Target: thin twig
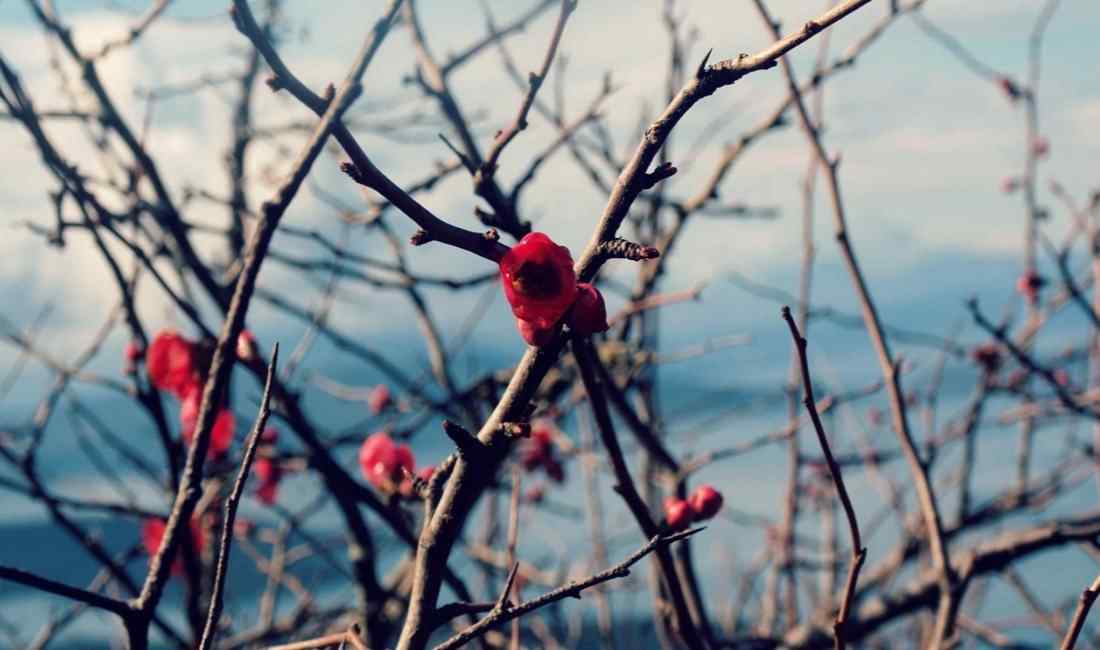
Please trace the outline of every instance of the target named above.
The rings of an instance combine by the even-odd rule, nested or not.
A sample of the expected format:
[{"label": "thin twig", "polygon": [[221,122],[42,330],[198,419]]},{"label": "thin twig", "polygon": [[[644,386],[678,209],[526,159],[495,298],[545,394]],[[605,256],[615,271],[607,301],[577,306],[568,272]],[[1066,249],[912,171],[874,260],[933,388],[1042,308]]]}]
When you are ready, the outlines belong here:
[{"label": "thin twig", "polygon": [[261,432],[265,429],[270,413],[271,387],[277,365],[279,345],[275,343],[272,352],[258,415],[252,430],[247,440],[245,451],[235,483],[225,505],[225,518],[222,527],[220,545],[210,605],[201,640],[198,650],[210,650],[217,634],[215,629],[223,607],[223,595],[236,514],[254,457]]}]

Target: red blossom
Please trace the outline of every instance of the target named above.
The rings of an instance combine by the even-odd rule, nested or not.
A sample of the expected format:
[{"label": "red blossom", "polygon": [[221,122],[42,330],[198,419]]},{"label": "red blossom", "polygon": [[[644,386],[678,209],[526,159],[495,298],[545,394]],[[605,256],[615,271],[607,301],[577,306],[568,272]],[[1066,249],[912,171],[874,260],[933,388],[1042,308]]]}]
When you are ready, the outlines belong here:
[{"label": "red blossom", "polygon": [[[202,385],[196,383],[187,388],[181,403],[180,414],[181,436],[186,445],[191,446],[198,419],[202,396]],[[230,409],[223,408],[218,412],[213,425],[208,452],[208,458],[221,456],[225,454],[231,446],[235,432],[235,417]]]},{"label": "red blossom", "polygon": [[502,257],[500,264],[501,279],[504,292],[515,316],[539,329],[549,329],[560,319],[573,303],[577,293],[577,285],[571,256],[567,248],[557,245],[545,233],[533,232],[524,237]]},{"label": "red blossom", "polygon": [[368,397],[368,408],[373,415],[378,415],[389,409],[393,404],[392,395],[387,385],[383,384],[377,384],[371,391]]},{"label": "red blossom", "polygon": [[[149,518],[142,524],[141,537],[142,546],[148,556],[152,558],[160,548],[167,526],[167,522],[159,518]],[[205,533],[197,520],[192,520],[190,525],[193,549],[197,553],[201,553],[205,545]],[[170,571],[172,575],[182,575],[184,569],[181,555],[177,554]]]},{"label": "red blossom", "polygon": [[689,497],[689,500],[695,519],[700,520],[708,519],[716,515],[723,505],[723,497],[716,489],[709,485],[702,485],[695,489]]},{"label": "red blossom", "polygon": [[1011,101],[1015,101],[1020,97],[1021,93],[1020,89],[1012,79],[1006,76],[1003,76],[998,78],[997,82],[1001,89]]},{"label": "red blossom", "polygon": [[159,389],[168,391],[181,398],[188,387],[199,380],[199,374],[195,366],[195,344],[185,339],[175,330],[161,330],[154,338],[146,354],[146,368],[151,381]]},{"label": "red blossom", "polygon": [[261,433],[260,440],[260,444],[274,445],[277,443],[278,437],[278,430],[273,427],[268,427]]},{"label": "red blossom", "polygon": [[269,505],[274,504],[277,498],[278,486],[283,474],[282,468],[274,459],[267,457],[258,457],[255,462],[255,472],[260,481],[256,491],[257,498],[263,503]]},{"label": "red blossom", "polygon": [[1050,149],[1049,141],[1045,138],[1041,137],[1034,138],[1032,145],[1032,151],[1035,157],[1040,158],[1044,157],[1049,153]]},{"label": "red blossom", "polygon": [[691,524],[694,514],[691,506],[689,502],[685,500],[670,496],[665,500],[664,505],[665,521],[670,529],[674,531],[684,530]]},{"label": "red blossom", "polygon": [[415,467],[415,459],[407,444],[397,445],[386,432],[376,432],[365,439],[360,449],[358,461],[362,472],[367,481],[380,490],[390,492],[400,485],[406,471],[412,473]]},{"label": "red blossom", "polygon": [[602,294],[593,285],[586,283],[578,283],[577,288],[577,296],[570,312],[569,325],[572,330],[581,335],[589,335],[595,333],[607,331],[609,327],[605,303]]},{"label": "red blossom", "polygon": [[516,319],[517,328],[525,342],[534,347],[540,347],[552,341],[557,332],[560,331],[560,326],[553,326],[549,328],[538,328],[530,322],[520,319]]},{"label": "red blossom", "polygon": [[124,349],[124,357],[127,362],[134,363],[141,359],[144,353],[143,347],[139,341],[135,340],[131,340],[126,345]]},{"label": "red blossom", "polygon": [[971,351],[970,355],[973,360],[987,372],[996,372],[1001,366],[1003,359],[999,346],[995,343],[989,342],[976,347]]},{"label": "red blossom", "polygon": [[1016,191],[1020,185],[1019,179],[1012,177],[1005,177],[1002,181],[1001,188],[1003,193],[1010,194]]},{"label": "red blossom", "polygon": [[1016,285],[1016,290],[1024,296],[1030,304],[1034,304],[1038,302],[1040,291],[1046,284],[1046,280],[1034,271],[1028,271],[1020,276],[1017,280]]}]

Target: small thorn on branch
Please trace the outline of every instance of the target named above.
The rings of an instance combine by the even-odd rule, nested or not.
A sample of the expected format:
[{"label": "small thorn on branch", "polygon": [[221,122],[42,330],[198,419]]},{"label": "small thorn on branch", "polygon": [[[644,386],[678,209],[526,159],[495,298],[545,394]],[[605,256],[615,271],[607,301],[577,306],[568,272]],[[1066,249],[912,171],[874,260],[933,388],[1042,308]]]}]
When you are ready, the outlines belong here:
[{"label": "small thorn on branch", "polygon": [[481,453],[484,449],[484,445],[473,434],[463,427],[455,423],[445,419],[442,423],[442,427],[445,433],[455,444],[460,454],[468,458],[472,458]]},{"label": "small thorn on branch", "polygon": [[669,162],[665,162],[660,165],[651,172],[644,174],[642,178],[643,189],[649,189],[656,185],[657,183],[670,177],[677,173],[678,169]]},{"label": "small thorn on branch", "polygon": [[491,228],[482,235],[487,240],[493,242],[498,242],[500,238],[499,232],[495,228]]},{"label": "small thorn on branch", "polygon": [[697,68],[695,75],[696,79],[700,80],[705,76],[709,59],[713,51],[713,47],[707,51],[702,60]]},{"label": "small thorn on branch", "polygon": [[805,33],[810,34],[814,34],[821,30],[821,26],[816,22],[811,20],[804,25],[804,29]]},{"label": "small thorn on branch", "polygon": [[519,562],[515,562],[509,574],[504,587],[496,604],[495,610],[500,611],[507,610],[510,606],[509,597],[511,592],[520,566]]}]

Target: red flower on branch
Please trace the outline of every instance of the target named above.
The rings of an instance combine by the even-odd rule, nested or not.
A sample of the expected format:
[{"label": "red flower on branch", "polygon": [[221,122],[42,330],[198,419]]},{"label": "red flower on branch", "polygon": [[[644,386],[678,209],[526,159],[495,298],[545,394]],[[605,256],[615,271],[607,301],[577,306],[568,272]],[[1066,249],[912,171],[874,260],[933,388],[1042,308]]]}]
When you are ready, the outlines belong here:
[{"label": "red flower on branch", "polygon": [[415,459],[408,444],[397,445],[386,432],[376,432],[364,440],[359,453],[359,466],[366,480],[378,489],[387,492],[392,492],[402,481],[406,472],[413,473],[415,466]]},{"label": "red flower on branch", "polygon": [[686,500],[671,496],[665,499],[664,504],[665,521],[669,528],[674,531],[678,531],[686,529],[693,522],[694,513],[690,503]]},{"label": "red flower on branch", "polygon": [[1029,271],[1018,277],[1016,285],[1016,290],[1024,296],[1030,304],[1035,304],[1038,302],[1041,289],[1046,285],[1046,279],[1034,271]]},{"label": "red flower on branch", "polygon": [[581,335],[589,335],[595,333],[607,331],[609,327],[605,303],[602,295],[596,287],[587,283],[578,283],[577,288],[577,295],[571,310],[568,322],[571,329]]},{"label": "red flower on branch", "polygon": [[171,392],[182,399],[187,388],[199,381],[199,374],[195,366],[195,344],[182,337],[179,333],[173,330],[161,330],[155,337],[146,354],[146,367],[151,382],[159,389]]},{"label": "red flower on branch", "polygon": [[[141,537],[142,547],[151,559],[159,549],[166,531],[167,522],[159,518],[149,518],[142,524]],[[190,525],[193,549],[197,554],[201,553],[205,545],[205,537],[203,529],[196,520],[192,520]],[[171,567],[171,575],[182,575],[184,570],[182,555],[178,553]]]},{"label": "red flower on branch", "polygon": [[517,327],[523,339],[530,345],[536,347],[540,347],[549,343],[560,329],[559,325],[548,328],[540,328],[527,321],[520,319],[516,320]]},{"label": "red flower on branch", "polygon": [[690,496],[688,500],[691,506],[692,511],[696,520],[702,520],[709,519],[716,515],[723,505],[723,497],[716,489],[709,485],[702,485],[695,489]]},{"label": "red flower on branch", "polygon": [[551,329],[572,305],[577,293],[577,284],[571,256],[567,248],[556,244],[544,233],[534,232],[525,236],[503,256],[500,263],[501,279],[504,292],[515,316],[538,329]]},{"label": "red flower on branch", "polygon": [[255,472],[260,481],[256,491],[257,498],[263,503],[269,505],[274,504],[277,498],[278,486],[283,474],[281,466],[273,459],[265,456],[257,458],[255,462]]},{"label": "red flower on branch", "polygon": [[[181,437],[186,445],[191,446],[197,424],[202,396],[202,384],[195,383],[187,388],[182,400],[180,411]],[[231,410],[227,408],[222,408],[217,415],[212,429],[208,451],[208,458],[223,456],[231,446],[235,432],[235,418]]]}]

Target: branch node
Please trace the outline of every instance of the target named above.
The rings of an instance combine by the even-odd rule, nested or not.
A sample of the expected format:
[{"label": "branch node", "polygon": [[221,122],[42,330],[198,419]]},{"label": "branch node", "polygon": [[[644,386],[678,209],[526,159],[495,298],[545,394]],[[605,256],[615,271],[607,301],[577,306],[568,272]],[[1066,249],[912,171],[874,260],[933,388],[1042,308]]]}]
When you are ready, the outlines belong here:
[{"label": "branch node", "polygon": [[677,173],[678,169],[669,162],[665,162],[660,165],[651,172],[645,173],[642,177],[642,183],[643,189],[649,189],[656,185],[657,183],[670,177]]},{"label": "branch node", "polygon": [[458,450],[459,454],[469,459],[476,457],[484,451],[485,447],[477,437],[463,427],[449,420],[443,420],[442,425],[444,432],[455,444]]}]

